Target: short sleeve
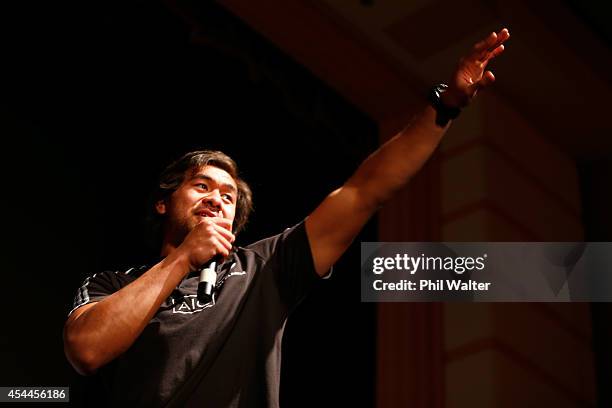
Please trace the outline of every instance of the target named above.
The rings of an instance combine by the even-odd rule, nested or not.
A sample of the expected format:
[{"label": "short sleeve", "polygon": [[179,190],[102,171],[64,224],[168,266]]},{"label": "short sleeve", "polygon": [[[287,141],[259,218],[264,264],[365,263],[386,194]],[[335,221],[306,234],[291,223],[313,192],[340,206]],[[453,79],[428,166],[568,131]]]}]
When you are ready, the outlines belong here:
[{"label": "short sleeve", "polygon": [[112,271],[104,271],[106,272],[96,273],[86,278],[78,289],[74,298],[71,309],[68,315],[69,317],[72,312],[80,307],[90,303],[99,301],[122,288],[124,285],[117,273]]},{"label": "short sleeve", "polygon": [[266,259],[266,268],[270,269],[275,276],[282,299],[289,307],[293,307],[301,301],[309,291],[321,278],[316,272],[310,246],[307,235],[304,220],[293,227],[287,229],[282,233],[255,243],[247,247]]}]

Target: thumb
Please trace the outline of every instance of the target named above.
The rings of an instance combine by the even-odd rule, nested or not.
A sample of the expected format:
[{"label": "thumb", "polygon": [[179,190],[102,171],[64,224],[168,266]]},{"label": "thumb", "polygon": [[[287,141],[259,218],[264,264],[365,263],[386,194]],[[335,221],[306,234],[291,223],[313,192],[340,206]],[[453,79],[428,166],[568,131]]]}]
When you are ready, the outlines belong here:
[{"label": "thumb", "polygon": [[495,77],[491,71],[486,71],[483,76],[475,85],[476,85],[478,86],[478,90],[487,87],[492,84],[495,80]]},{"label": "thumb", "polygon": [[486,71],[483,76],[480,80],[472,84],[468,88],[468,93],[470,96],[470,98],[474,98],[480,90],[485,88],[492,84],[495,80],[494,74],[490,71]]}]

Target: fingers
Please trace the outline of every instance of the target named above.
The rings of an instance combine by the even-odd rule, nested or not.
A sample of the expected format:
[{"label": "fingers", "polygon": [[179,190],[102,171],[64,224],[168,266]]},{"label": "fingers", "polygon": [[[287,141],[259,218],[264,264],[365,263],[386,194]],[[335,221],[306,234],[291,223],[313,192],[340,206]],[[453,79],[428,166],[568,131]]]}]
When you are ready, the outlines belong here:
[{"label": "fingers", "polygon": [[219,233],[226,238],[230,242],[235,242],[235,237],[231,231],[232,225],[231,221],[224,218],[218,217],[211,217],[209,219],[216,230]]},{"label": "fingers", "polygon": [[493,73],[490,71],[486,71],[483,76],[482,79],[478,82],[479,84],[479,88],[483,88],[490,85],[495,81],[495,77]]},{"label": "fingers", "polygon": [[231,252],[232,245],[226,238],[219,234],[213,239],[214,244],[217,254],[221,255],[225,257],[229,256],[230,250]]},{"label": "fingers", "polygon": [[212,239],[217,253],[227,258],[232,247],[232,243],[235,241],[235,237],[230,230],[231,228],[231,222],[226,219],[219,217],[211,217],[207,219],[210,221],[210,231],[212,235]]},{"label": "fingers", "polygon": [[208,248],[214,252],[208,256],[213,256],[218,254],[227,257],[232,248],[233,234],[224,228],[212,222],[205,226],[206,234],[200,236],[201,241],[197,241],[196,247]]},{"label": "fingers", "polygon": [[479,42],[474,46],[474,50],[479,52],[484,51],[491,50],[504,43],[510,36],[510,34],[507,28],[503,28],[499,33],[492,32],[483,40]]},{"label": "fingers", "polygon": [[230,231],[231,231],[232,227],[232,222],[225,218],[221,217],[208,217],[210,218],[206,218],[206,219],[211,221],[216,225],[220,226]]},{"label": "fingers", "polygon": [[211,225],[213,225],[217,233],[218,233],[231,243],[235,241],[235,237],[233,233],[228,229],[225,227],[215,223]]},{"label": "fingers", "polygon": [[479,42],[475,45],[473,49],[473,53],[474,57],[478,60],[487,61],[492,58],[493,58],[502,53],[504,49],[503,44],[510,36],[509,30],[505,28],[498,33],[493,32],[487,37],[483,40]]},{"label": "fingers", "polygon": [[206,245],[216,253],[224,256],[224,257],[228,256],[235,238],[234,234],[230,231],[232,222],[222,217],[205,217],[197,227],[197,229],[194,235],[200,238],[196,238],[196,246]]},{"label": "fingers", "polygon": [[487,49],[494,44],[497,39],[497,35],[495,32],[491,32],[486,38],[479,42],[473,47],[473,51],[478,52],[482,52]]},{"label": "fingers", "polygon": [[500,45],[497,47],[489,53],[489,55],[487,59],[489,59],[493,58],[497,56],[503,52],[505,48],[504,45]]},{"label": "fingers", "polygon": [[510,34],[508,29],[507,28],[503,28],[498,34],[498,41],[501,43],[505,42],[506,40],[510,38]]}]

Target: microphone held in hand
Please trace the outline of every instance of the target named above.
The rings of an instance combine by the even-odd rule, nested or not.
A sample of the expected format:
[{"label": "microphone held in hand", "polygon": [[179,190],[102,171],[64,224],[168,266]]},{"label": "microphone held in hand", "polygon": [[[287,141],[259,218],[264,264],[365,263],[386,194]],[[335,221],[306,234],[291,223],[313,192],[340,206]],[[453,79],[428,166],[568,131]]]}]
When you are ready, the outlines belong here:
[{"label": "microphone held in hand", "polygon": [[197,297],[199,302],[204,303],[209,303],[212,299],[213,293],[215,288],[217,277],[216,269],[216,265],[222,261],[222,256],[215,256],[209,264],[201,270],[200,274],[200,278],[197,291]]}]

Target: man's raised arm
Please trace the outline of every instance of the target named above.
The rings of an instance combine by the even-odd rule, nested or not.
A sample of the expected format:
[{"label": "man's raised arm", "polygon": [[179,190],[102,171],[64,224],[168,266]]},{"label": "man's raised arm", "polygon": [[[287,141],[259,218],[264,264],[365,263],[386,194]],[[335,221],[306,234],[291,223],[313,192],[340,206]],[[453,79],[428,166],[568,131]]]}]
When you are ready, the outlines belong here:
[{"label": "man's raised arm", "polygon": [[[306,220],[306,229],[317,273],[324,275],[343,253],[373,213],[407,183],[414,174],[419,170],[434,151],[448,127],[448,123],[441,124],[438,112],[432,106],[427,106],[397,135],[387,142],[367,158],[348,181],[340,188],[331,193]],[[485,39],[474,46],[469,55],[461,59],[446,91],[442,93],[441,100],[443,105],[450,108],[461,108],[468,105],[479,90],[491,84],[495,79],[491,71],[485,71],[488,62],[504,51],[503,43],[510,37],[507,28],[497,33],[492,33]]]}]

